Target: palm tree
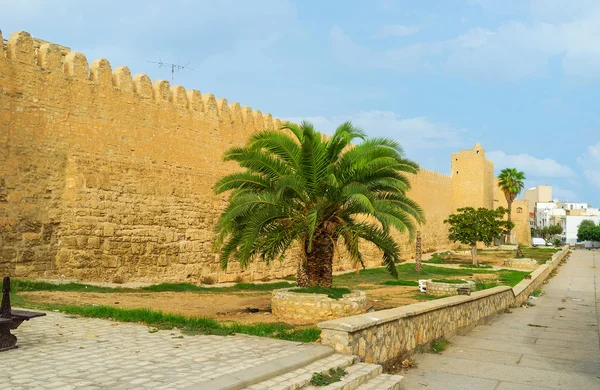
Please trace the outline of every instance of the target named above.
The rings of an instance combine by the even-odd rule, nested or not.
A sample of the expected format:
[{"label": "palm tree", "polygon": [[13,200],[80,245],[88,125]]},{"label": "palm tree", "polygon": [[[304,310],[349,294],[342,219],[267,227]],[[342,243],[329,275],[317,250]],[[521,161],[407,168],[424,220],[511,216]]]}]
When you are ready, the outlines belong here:
[{"label": "palm tree", "polygon": [[524,181],[526,178],[524,172],[519,171],[515,168],[504,168],[498,176],[498,186],[503,192],[507,201],[508,215],[508,221],[511,222],[511,216],[512,204],[515,199],[518,195],[524,188]]},{"label": "palm tree", "polygon": [[[364,266],[359,244],[361,240],[373,243],[382,253],[382,260],[389,272],[397,278],[395,265],[400,259],[399,247],[391,235],[391,230],[406,232],[413,238],[416,225],[424,221],[424,213],[420,207],[405,195],[411,186],[406,174],[418,173],[418,164],[405,158],[401,146],[395,141],[385,138],[373,138],[366,141],[365,133],[348,122],[339,126],[332,137],[327,138],[315,130],[308,121],[300,125],[288,123],[283,126],[283,131],[262,131],[252,136],[244,147],[234,147],[225,152],[224,161],[236,161],[245,171],[225,176],[216,183],[214,190],[218,194],[231,190],[228,204],[216,226],[217,236],[214,248],[220,252],[220,263],[225,268],[230,258],[235,258],[244,266],[255,257],[270,262],[277,258],[281,259],[290,248],[299,247],[300,257],[298,264],[297,285],[331,287],[333,258],[337,243],[341,242],[353,261]],[[357,140],[364,140],[356,146],[350,143]]]}]

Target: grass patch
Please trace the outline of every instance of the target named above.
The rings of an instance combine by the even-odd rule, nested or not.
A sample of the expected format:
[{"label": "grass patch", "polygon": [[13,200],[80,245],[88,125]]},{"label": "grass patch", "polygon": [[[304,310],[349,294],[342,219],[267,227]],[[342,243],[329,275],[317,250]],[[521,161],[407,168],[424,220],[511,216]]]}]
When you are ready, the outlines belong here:
[{"label": "grass patch", "polygon": [[382,284],[386,285],[399,286],[417,286],[419,285],[418,281],[404,280],[389,280],[382,283]]},{"label": "grass patch", "polygon": [[207,290],[214,290],[217,288],[210,288],[199,286],[193,284],[187,283],[161,283],[157,284],[139,288],[140,289],[132,289],[135,290],[154,292],[207,292]]},{"label": "grass patch", "polygon": [[426,262],[436,264],[441,264],[445,263],[445,256],[439,253],[434,253],[430,259],[428,260],[426,260]]},{"label": "grass patch", "polygon": [[459,266],[462,268],[466,268],[485,269],[489,269],[493,268],[493,266],[488,264],[480,264],[476,265],[472,264],[460,264]]},{"label": "grass patch", "polygon": [[[523,257],[536,259],[539,264],[543,264],[550,260],[553,254],[562,249],[560,248],[521,247],[523,253]],[[459,264],[462,266],[468,266],[471,261],[471,257],[465,255],[442,253],[436,253],[426,262],[437,264]],[[508,259],[516,257],[516,245],[514,250],[510,250],[482,249],[478,250],[477,259],[485,264],[486,260],[502,258]]]},{"label": "grass patch", "polygon": [[163,283],[137,288],[125,288],[119,287],[115,288],[76,283],[67,283],[61,284],[38,281],[11,279],[11,287],[15,292],[36,291],[88,292],[101,293],[124,293],[147,292],[184,292],[207,293],[222,293],[246,291],[271,291],[275,289],[294,287],[296,283],[286,282],[262,283],[238,283],[230,287],[209,287],[199,286],[189,283]]},{"label": "grass patch", "polygon": [[538,288],[539,289],[535,289],[532,293],[533,296],[536,297],[543,295],[543,290],[542,290]]},{"label": "grass patch", "polygon": [[442,298],[449,297],[447,296],[438,296],[430,294],[422,293],[417,293],[419,294],[415,294],[410,298],[421,301],[429,301]]},{"label": "grass patch", "polygon": [[[47,310],[58,310],[64,313],[78,315],[83,317],[109,319],[120,322],[143,323],[157,330],[177,328],[186,334],[229,335],[239,333],[300,342],[315,342],[320,336],[320,330],[314,327],[301,329],[296,329],[291,325],[280,323],[267,323],[245,324],[236,323],[230,324],[222,324],[209,317],[187,317],[182,315],[165,313],[148,309],[125,309],[106,306],[48,305],[44,304],[35,306]],[[17,299],[15,303],[22,303]]]},{"label": "grass patch", "polygon": [[314,386],[326,386],[333,383],[340,381],[345,376],[349,373],[342,367],[338,367],[336,368],[332,368],[326,372],[317,372],[313,373],[310,383]]},{"label": "grass patch", "polygon": [[432,282],[442,283],[455,284],[463,284],[467,283],[466,281],[454,279],[432,279]]},{"label": "grass patch", "polygon": [[505,285],[512,287],[516,286],[520,282],[531,272],[524,271],[506,270],[504,269],[497,272],[499,276],[499,280],[500,284]]},{"label": "grass patch", "polygon": [[[376,285],[405,285],[418,286],[418,279],[446,280],[450,280],[451,277],[468,279],[479,274],[496,274],[499,284],[513,287],[521,281],[530,272],[526,271],[501,270],[495,271],[491,270],[487,267],[480,267],[484,269],[470,268],[447,268],[422,264],[423,268],[421,272],[414,271],[414,264],[399,264],[396,268],[398,275],[398,280],[392,279],[385,268],[381,268],[361,270],[358,276],[354,273],[343,274],[334,276],[334,285],[343,286],[350,288],[364,288],[364,286],[369,284]],[[465,283],[462,281],[452,281],[455,283]],[[490,284],[487,288],[494,287]]]},{"label": "grass patch", "polygon": [[58,284],[40,281],[36,281],[15,279],[11,279],[11,290],[16,292],[31,291],[54,291],[77,292],[91,292],[98,293],[119,292],[124,290],[121,288],[116,288],[102,287],[91,285],[76,283],[70,283]]},{"label": "grass patch", "polygon": [[493,280],[476,279],[475,281],[476,285],[476,290],[480,291],[498,286],[498,282]]},{"label": "grass patch", "polygon": [[446,339],[442,337],[442,338],[435,340],[431,343],[431,352],[435,354],[441,353],[442,352],[449,346],[450,342]]},{"label": "grass patch", "polygon": [[[433,278],[443,279],[449,276],[462,277],[467,277],[479,273],[489,273],[489,271],[474,269],[459,269],[438,267],[423,264],[421,273],[414,270],[414,264],[405,263],[397,266],[396,269],[398,273],[398,280],[413,281],[417,281],[420,279],[435,279]],[[385,268],[368,269],[361,270],[359,275],[352,273],[343,274],[334,276],[333,281],[335,285],[347,287],[351,289],[359,285],[364,285],[368,284],[377,285],[381,285],[392,278]]]},{"label": "grass patch", "polygon": [[342,296],[351,292],[348,288],[334,288],[312,287],[306,287],[302,288],[297,288],[289,290],[290,292],[299,293],[322,294],[326,294],[330,298],[334,299],[338,299],[342,298]]},{"label": "grass patch", "polygon": [[237,283],[233,288],[237,290],[263,291],[270,291],[278,289],[293,287],[297,284],[294,283],[286,282],[276,282],[272,283],[259,283],[261,284],[253,283]]}]

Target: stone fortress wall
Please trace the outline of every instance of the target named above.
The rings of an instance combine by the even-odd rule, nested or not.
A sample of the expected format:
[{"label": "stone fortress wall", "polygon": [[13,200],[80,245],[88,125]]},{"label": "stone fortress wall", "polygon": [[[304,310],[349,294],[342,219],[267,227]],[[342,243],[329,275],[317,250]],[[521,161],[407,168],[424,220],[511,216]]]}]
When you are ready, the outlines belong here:
[{"label": "stone fortress wall", "polygon": [[[89,64],[86,57],[67,48],[33,38],[26,31],[11,34],[6,44],[0,44],[0,273],[21,277],[72,278],[81,280],[138,282],[260,280],[284,277],[296,273],[293,253],[284,261],[267,265],[258,261],[243,271],[235,261],[224,270],[220,268],[217,254],[212,251],[214,225],[225,204],[225,197],[213,195],[212,186],[218,178],[235,170],[235,165],[221,161],[222,153],[231,146],[242,145],[249,135],[261,130],[279,128],[282,121],[260,111],[179,86],[171,86],[164,80],[151,81],[147,75],[132,75],[127,67],[112,68],[106,59],[98,59]],[[413,178],[409,196],[418,202],[426,211],[427,223],[421,227],[424,250],[430,251],[450,246],[443,220],[460,205],[492,207],[493,201],[493,165],[485,159],[483,149],[458,152],[459,163],[452,162],[452,177],[423,169]],[[365,247],[368,267],[380,265],[376,250]],[[399,237],[406,259],[414,254],[414,245],[405,237]],[[350,269],[354,266],[342,254],[335,259],[335,270]]]}]

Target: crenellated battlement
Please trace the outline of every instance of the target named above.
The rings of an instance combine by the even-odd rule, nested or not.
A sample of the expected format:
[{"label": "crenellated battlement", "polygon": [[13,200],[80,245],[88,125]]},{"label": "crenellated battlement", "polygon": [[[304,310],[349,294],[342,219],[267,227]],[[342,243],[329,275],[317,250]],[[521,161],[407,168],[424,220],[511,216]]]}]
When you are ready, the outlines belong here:
[{"label": "crenellated battlement", "polygon": [[[55,277],[60,275],[81,280],[166,282],[199,282],[209,277],[216,281],[255,280],[286,277],[297,270],[293,252],[283,261],[267,265],[260,261],[243,270],[233,261],[225,271],[219,267],[218,254],[213,252],[215,224],[226,203],[223,196],[214,194],[213,187],[219,178],[238,169],[237,165],[222,158],[228,148],[243,145],[252,134],[262,130],[281,129],[281,121],[259,110],[162,80],[151,80],[147,74],[133,74],[127,66],[112,67],[108,60],[102,58],[91,61],[82,53],[36,38],[25,32],[13,33],[5,43],[0,32],[0,208],[0,273],[24,277]],[[449,247],[448,228],[443,222],[456,208],[456,199],[476,206],[492,198],[493,168],[478,145],[473,150],[454,156],[452,176],[424,169],[410,178],[409,196],[423,208],[427,222],[420,226],[423,250],[430,251]],[[414,245],[405,234],[397,237],[404,258],[414,254]],[[365,262],[370,266],[380,265],[381,255],[371,247],[365,247]],[[353,267],[348,257],[339,256],[333,265],[337,271]]]},{"label": "crenellated battlement", "polygon": [[[145,74],[136,74],[133,78],[128,66],[119,66],[113,70],[109,61],[103,58],[93,60],[90,65],[84,53],[73,52],[67,47],[34,38],[26,31],[12,33],[5,45],[0,45],[0,62],[5,59],[18,66],[33,66],[53,77],[62,76],[76,82],[90,83],[97,86],[97,93],[119,91],[123,96],[132,95],[140,99],[152,99],[158,104],[170,104],[176,109],[189,111],[192,115],[203,115],[209,119],[222,121],[226,123],[250,125],[257,130],[268,129],[276,129],[281,127],[281,121],[268,114],[263,114],[258,110],[253,110],[249,107],[242,107],[236,102],[229,103],[225,98],[216,98],[212,93],[201,93],[197,90],[187,90],[181,85],[171,86],[168,80],[152,80]],[[3,35],[0,31],[0,43]]]}]

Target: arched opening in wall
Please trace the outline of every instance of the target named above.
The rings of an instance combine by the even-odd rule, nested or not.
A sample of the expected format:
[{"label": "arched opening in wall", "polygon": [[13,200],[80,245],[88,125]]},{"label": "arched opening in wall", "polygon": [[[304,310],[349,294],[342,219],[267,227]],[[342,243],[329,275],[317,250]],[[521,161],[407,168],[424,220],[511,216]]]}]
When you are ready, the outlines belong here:
[{"label": "arched opening in wall", "polygon": [[479,154],[479,150],[478,151],[477,149],[476,154]]},{"label": "arched opening in wall", "polygon": [[523,208],[521,207],[519,207],[516,209],[517,213],[522,213],[523,212]]},{"label": "arched opening in wall", "polygon": [[458,174],[458,171],[456,171],[456,174]]}]

